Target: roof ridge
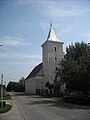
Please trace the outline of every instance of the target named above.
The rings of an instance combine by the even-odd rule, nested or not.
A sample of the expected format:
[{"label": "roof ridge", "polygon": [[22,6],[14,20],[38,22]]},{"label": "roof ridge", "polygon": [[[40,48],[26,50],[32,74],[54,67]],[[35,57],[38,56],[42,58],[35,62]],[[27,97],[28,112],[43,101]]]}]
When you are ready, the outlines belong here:
[{"label": "roof ridge", "polygon": [[42,67],[42,63],[41,63],[36,66],[34,68],[26,78],[27,79],[31,77],[33,77],[40,71]]}]

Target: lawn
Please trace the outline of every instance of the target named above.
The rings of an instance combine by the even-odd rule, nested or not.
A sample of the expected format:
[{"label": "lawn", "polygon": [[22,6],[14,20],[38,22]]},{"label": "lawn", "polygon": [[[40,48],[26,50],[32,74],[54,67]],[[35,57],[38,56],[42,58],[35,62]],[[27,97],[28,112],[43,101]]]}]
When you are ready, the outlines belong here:
[{"label": "lawn", "polygon": [[6,106],[2,108],[1,106],[0,109],[0,114],[3,113],[5,113],[9,111],[10,109],[11,111],[12,106],[7,104]]},{"label": "lawn", "polygon": [[8,93],[2,98],[5,100],[11,99],[10,93],[9,95]]},{"label": "lawn", "polygon": [[[5,102],[6,106],[5,104],[5,107],[1,108],[3,107],[0,107],[0,114],[3,113],[5,113],[9,111],[10,109],[11,111],[12,106],[7,104],[6,104],[6,100]],[[5,93],[7,94],[4,96],[3,95],[3,100],[5,100],[11,99],[11,95],[10,97],[9,93]],[[0,99],[1,101],[1,96]],[[0,106],[1,106],[1,105],[0,104]]]},{"label": "lawn", "polygon": [[[9,93],[5,93],[7,94],[4,96],[3,95],[3,100],[7,100],[12,98],[11,97]],[[0,98],[1,100],[1,96]]]}]

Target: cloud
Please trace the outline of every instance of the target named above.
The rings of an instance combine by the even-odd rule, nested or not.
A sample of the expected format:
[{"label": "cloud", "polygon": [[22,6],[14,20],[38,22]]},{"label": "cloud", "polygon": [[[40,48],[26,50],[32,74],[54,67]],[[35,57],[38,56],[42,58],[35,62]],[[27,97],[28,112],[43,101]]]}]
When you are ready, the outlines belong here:
[{"label": "cloud", "polygon": [[42,11],[40,12],[45,16],[54,18],[57,17],[64,17],[77,16],[83,14],[87,12],[90,12],[90,10],[88,9],[77,9],[79,8],[75,9],[76,8],[72,9],[66,9],[64,5],[63,7],[56,5],[58,4],[55,4],[59,2],[53,2],[55,1],[51,2],[50,1],[48,2],[44,2],[42,5],[44,6]]},{"label": "cloud", "polygon": [[35,54],[23,53],[21,53],[13,51],[0,51],[0,57],[12,58],[19,59],[23,59],[21,58],[25,59],[29,58],[30,59],[41,59],[41,56],[37,54],[33,55]]},{"label": "cloud", "polygon": [[44,22],[40,22],[40,27],[44,30],[46,30],[48,26],[48,24]]},{"label": "cloud", "polygon": [[0,60],[1,58],[0,63],[2,69],[4,65],[5,68],[5,66],[9,66],[10,68],[10,66],[15,68],[16,66],[18,70],[21,66],[24,70],[25,67],[29,69],[30,69],[30,66],[32,70],[33,67],[36,67],[34,66],[38,64],[42,61],[41,56],[42,55],[36,54],[23,53],[15,52],[16,51],[7,52],[9,51],[5,52],[0,51]]},{"label": "cloud", "polygon": [[61,30],[61,33],[67,33],[71,31],[72,27],[70,26],[66,27]]},{"label": "cloud", "polygon": [[21,46],[27,44],[24,39],[19,38],[15,37],[5,36],[0,38],[2,44],[6,46],[16,46],[14,47]]},{"label": "cloud", "polygon": [[21,6],[30,4],[34,1],[32,0],[17,0],[18,5],[23,5]]}]

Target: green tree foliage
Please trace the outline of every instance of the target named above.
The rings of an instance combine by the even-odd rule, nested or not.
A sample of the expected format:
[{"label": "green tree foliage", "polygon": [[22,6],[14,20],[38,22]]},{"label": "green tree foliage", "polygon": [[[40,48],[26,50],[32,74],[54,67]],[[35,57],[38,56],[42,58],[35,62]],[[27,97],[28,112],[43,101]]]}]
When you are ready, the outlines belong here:
[{"label": "green tree foliage", "polygon": [[7,91],[11,91],[20,92],[24,92],[25,90],[25,80],[23,76],[19,81],[20,82],[16,82],[10,81],[7,86]]},{"label": "green tree foliage", "polygon": [[25,80],[23,76],[19,81],[18,83],[19,85],[19,90],[20,92],[24,92],[25,90]]},{"label": "green tree foliage", "polygon": [[77,43],[69,45],[70,46],[66,48],[66,53],[65,57],[61,62],[59,65],[60,65],[58,69],[57,74],[60,78],[59,82],[60,81],[64,81],[62,82],[66,83],[66,86],[69,91],[74,90],[79,90],[86,91],[90,90],[90,46],[87,44],[83,42],[79,43],[77,41]]},{"label": "green tree foliage", "polygon": [[50,91],[50,95],[52,95],[52,90],[54,86],[52,83],[51,85],[49,81],[47,81],[45,85],[49,90]]},{"label": "green tree foliage", "polygon": [[10,81],[7,86],[7,91],[14,91],[18,92],[18,89],[19,87],[17,82]]}]

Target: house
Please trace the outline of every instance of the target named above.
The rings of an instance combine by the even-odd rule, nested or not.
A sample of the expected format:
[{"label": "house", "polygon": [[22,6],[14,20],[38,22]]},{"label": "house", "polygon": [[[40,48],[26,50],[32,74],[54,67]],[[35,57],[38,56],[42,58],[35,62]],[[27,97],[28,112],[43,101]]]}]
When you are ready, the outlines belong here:
[{"label": "house", "polygon": [[46,84],[48,80],[50,84],[54,84],[53,83],[55,79],[56,71],[58,66],[58,62],[60,62],[64,56],[63,53],[63,42],[60,41],[56,35],[56,34],[51,24],[50,27],[49,31],[48,36],[45,42],[41,45],[42,49],[42,63],[41,63],[35,67],[27,77],[25,80],[25,92],[28,93],[34,94],[39,93],[41,93],[46,90],[45,84]]}]

